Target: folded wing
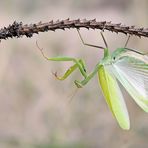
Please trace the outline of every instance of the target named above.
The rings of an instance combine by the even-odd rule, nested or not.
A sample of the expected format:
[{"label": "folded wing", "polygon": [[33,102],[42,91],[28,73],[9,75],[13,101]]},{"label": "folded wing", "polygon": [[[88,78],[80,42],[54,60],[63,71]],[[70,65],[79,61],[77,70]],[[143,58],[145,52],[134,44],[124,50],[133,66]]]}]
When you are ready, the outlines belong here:
[{"label": "folded wing", "polygon": [[107,103],[110,108],[110,109],[117,120],[121,128],[125,129],[129,129],[130,128],[130,124],[128,112],[121,92],[116,79],[113,74],[113,73],[110,72],[110,66],[106,65],[108,66],[101,66],[98,72],[100,84]]},{"label": "folded wing", "polygon": [[[148,57],[145,55],[138,55],[138,58],[135,57],[137,56],[133,56],[134,52],[133,54],[126,56],[120,56],[120,59],[115,62],[112,64],[114,68],[113,67],[113,72],[114,74],[121,83],[132,97],[135,101],[144,111],[148,112],[148,62]],[[141,57],[143,56],[144,58]],[[142,60],[143,59],[145,60]]]}]

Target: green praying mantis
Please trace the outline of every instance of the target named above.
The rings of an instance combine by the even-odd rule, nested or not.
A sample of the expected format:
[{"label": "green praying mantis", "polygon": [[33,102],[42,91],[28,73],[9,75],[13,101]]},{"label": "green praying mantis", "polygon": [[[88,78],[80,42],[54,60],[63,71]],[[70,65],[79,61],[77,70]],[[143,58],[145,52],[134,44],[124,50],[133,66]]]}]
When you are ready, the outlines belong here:
[{"label": "green praying mantis", "polygon": [[87,74],[85,63],[82,59],[78,59],[70,57],[64,56],[59,56],[50,58],[45,55],[42,49],[38,47],[40,50],[45,59],[52,61],[72,61],[74,64],[65,72],[63,76],[59,77],[56,72],[55,74],[54,74],[58,80],[64,80],[70,75],[77,69],[79,69],[80,73],[83,77],[84,79],[81,81],[75,80],[74,82],[77,88],[81,88],[85,85],[97,74],[102,90],[103,93],[107,103],[113,115],[116,119],[118,123],[121,128],[126,130],[130,129],[130,122],[128,113],[126,105],[122,94],[120,89],[118,85],[118,81],[121,83],[137,104],[146,112],[148,112],[148,58],[147,54],[142,53],[133,49],[126,48],[130,35],[128,38],[124,47],[122,48],[117,48],[111,55],[109,52],[108,46],[105,40],[103,33],[103,31],[101,31],[101,35],[103,40],[105,44],[105,47],[98,46],[86,43],[84,41],[79,31],[79,29],[77,29],[79,36],[81,40],[84,45],[93,47],[104,50],[104,55],[102,59],[97,63],[94,69],[91,73]]}]

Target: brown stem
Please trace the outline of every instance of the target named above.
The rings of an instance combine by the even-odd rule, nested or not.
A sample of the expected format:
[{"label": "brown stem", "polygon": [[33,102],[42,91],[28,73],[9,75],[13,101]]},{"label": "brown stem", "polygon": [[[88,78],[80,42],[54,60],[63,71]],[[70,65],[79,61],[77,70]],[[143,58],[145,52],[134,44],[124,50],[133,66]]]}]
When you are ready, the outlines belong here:
[{"label": "brown stem", "polygon": [[62,29],[63,30],[73,28],[79,29],[81,28],[94,29],[107,30],[118,33],[120,32],[121,33],[138,36],[141,37],[141,36],[146,37],[148,37],[148,28],[144,28],[132,26],[123,25],[120,23],[114,23],[103,21],[96,21],[96,19],[90,20],[82,19],[84,20],[79,19],[75,20],[65,19],[67,20],[56,21],[54,22],[53,20],[45,23],[39,22],[40,23],[31,24],[27,25],[29,24],[22,25],[24,24],[22,22],[18,23],[15,21],[13,24],[6,27],[0,29],[0,40],[10,38],[16,37],[19,38],[25,35],[27,37],[32,37],[34,33],[38,34],[39,32],[54,31],[58,29]]}]

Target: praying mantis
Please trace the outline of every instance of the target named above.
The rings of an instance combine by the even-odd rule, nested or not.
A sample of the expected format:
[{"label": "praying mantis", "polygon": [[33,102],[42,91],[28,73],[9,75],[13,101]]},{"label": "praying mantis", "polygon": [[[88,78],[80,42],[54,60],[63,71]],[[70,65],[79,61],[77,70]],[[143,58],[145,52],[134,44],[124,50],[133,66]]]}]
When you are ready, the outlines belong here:
[{"label": "praying mantis", "polygon": [[98,46],[86,43],[84,41],[80,33],[79,29],[77,29],[80,38],[83,44],[87,46],[94,47],[100,49],[104,51],[104,55],[102,59],[96,64],[94,70],[90,73],[88,75],[86,68],[85,62],[81,59],[77,59],[72,57],[63,56],[59,56],[50,58],[45,55],[42,49],[38,47],[46,60],[55,61],[63,61],[67,62],[72,61],[74,64],[65,72],[63,76],[59,77],[56,72],[55,74],[54,72],[55,77],[59,80],[65,80],[68,76],[72,74],[72,72],[78,69],[83,77],[82,81],[75,80],[74,82],[77,88],[81,88],[87,84],[95,75],[98,75],[98,79],[100,83],[105,99],[113,115],[116,119],[120,127],[125,130],[129,130],[130,128],[130,123],[129,116],[125,102],[121,91],[118,85],[118,81],[122,84],[127,91],[137,104],[146,112],[148,112],[148,58],[147,54],[145,54],[133,49],[126,48],[127,44],[129,40],[130,36],[128,38],[124,47],[122,48],[118,48],[111,54],[109,53],[109,49],[106,41],[103,34],[103,31],[101,31],[101,35],[103,40],[105,44],[105,47]]}]

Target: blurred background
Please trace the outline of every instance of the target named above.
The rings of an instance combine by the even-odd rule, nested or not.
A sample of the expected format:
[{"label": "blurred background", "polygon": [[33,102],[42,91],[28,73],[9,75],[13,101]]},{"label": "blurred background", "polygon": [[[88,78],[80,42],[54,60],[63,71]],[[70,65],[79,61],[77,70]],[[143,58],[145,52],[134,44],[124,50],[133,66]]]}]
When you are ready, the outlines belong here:
[{"label": "blurred background", "polygon": [[[73,81],[82,79],[78,71],[74,72],[69,78],[62,82],[55,79],[51,72],[57,71],[60,76],[72,63],[68,62],[56,62],[46,61],[42,56],[36,45],[37,40],[39,45],[49,57],[60,55],[64,55],[84,59],[86,62],[88,71],[92,71],[95,65],[102,56],[102,51],[94,48],[83,46],[75,29],[71,29],[64,31],[58,30],[54,32],[41,33],[30,38],[23,37],[19,39],[9,39],[0,43],[0,48],[1,52],[0,57],[0,148],[100,148],[98,147],[107,148],[147,148],[148,144],[148,114],[142,111],[135,103],[125,90],[121,87],[123,93],[126,101],[130,116],[131,124],[131,129],[128,131],[124,131],[119,127],[108,108],[101,91],[98,82],[97,76],[92,79],[86,86],[75,93],[76,88]],[[12,0],[14,1],[6,0],[4,1],[0,0],[0,16],[1,20],[0,27],[7,26],[15,21],[21,21],[25,24],[36,23],[40,21],[47,22],[51,20],[64,19],[68,18],[75,19],[92,19],[96,18],[99,21],[111,21],[114,23],[120,23],[128,25],[134,25],[142,27],[148,27],[148,16],[147,12],[148,4],[147,0],[84,0],[67,0],[63,1],[57,0]],[[125,35],[105,31],[104,34],[111,51],[115,50],[118,47],[123,47],[127,38]],[[81,29],[81,33],[85,41],[89,43],[104,46],[103,42],[100,35],[99,30],[93,30]],[[147,38],[130,37],[128,47],[137,49],[143,52],[147,50]]]}]

